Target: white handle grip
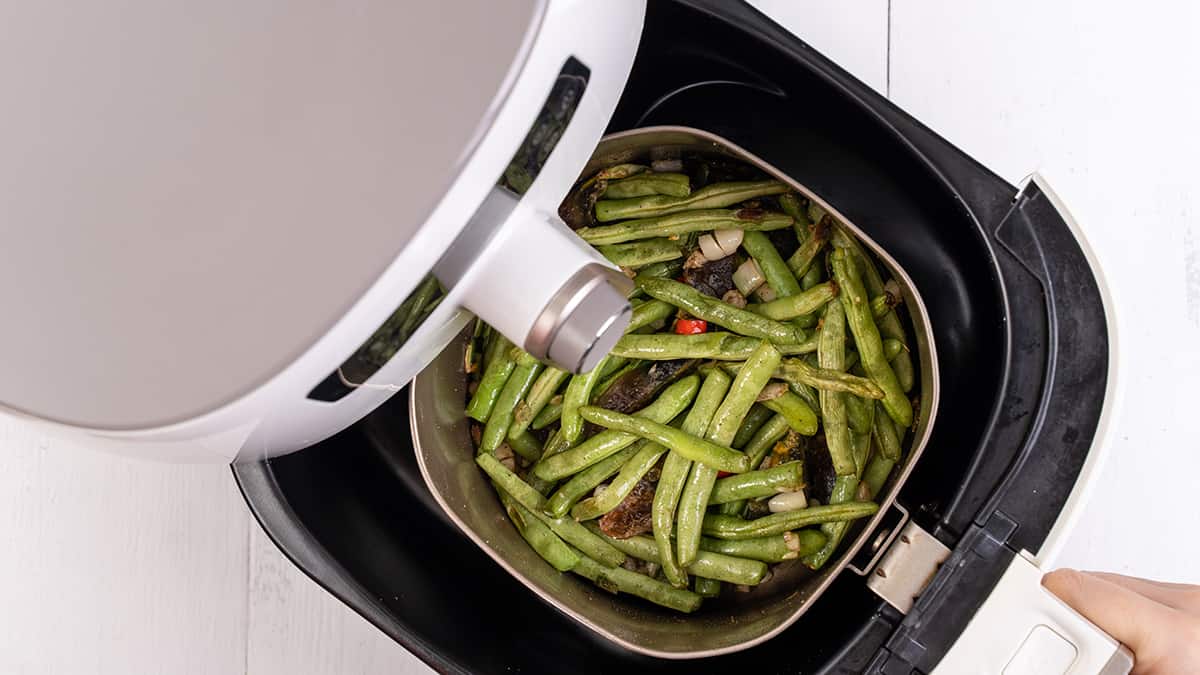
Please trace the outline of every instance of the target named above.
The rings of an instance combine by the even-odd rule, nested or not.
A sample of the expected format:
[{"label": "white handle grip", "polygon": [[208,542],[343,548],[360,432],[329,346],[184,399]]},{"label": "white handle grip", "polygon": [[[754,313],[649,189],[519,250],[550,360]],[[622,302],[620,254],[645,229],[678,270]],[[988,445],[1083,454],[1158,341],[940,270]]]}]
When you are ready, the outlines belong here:
[{"label": "white handle grip", "polygon": [[935,670],[938,674],[999,673],[1006,675],[1123,675],[1132,670],[1133,658],[1129,650],[1041,586],[1043,572],[1027,552],[1022,552],[1014,560],[992,592]]}]

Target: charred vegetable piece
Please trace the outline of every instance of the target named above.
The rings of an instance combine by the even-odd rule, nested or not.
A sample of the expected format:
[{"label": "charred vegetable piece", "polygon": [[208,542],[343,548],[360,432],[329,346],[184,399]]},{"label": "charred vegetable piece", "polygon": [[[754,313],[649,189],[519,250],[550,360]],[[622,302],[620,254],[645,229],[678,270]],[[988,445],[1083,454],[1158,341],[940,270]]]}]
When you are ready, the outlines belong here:
[{"label": "charred vegetable piece", "polygon": [[727,256],[720,259],[704,263],[702,267],[691,269],[685,268],[683,274],[683,282],[704,294],[716,298],[722,298],[725,294],[734,289],[733,275],[736,268],[736,262],[733,256]]},{"label": "charred vegetable piece", "polygon": [[655,482],[643,477],[638,482],[630,493],[622,500],[618,506],[605,514],[599,521],[600,529],[608,536],[620,539],[651,532],[652,528],[652,506],[655,487]]},{"label": "charred vegetable piece", "polygon": [[689,373],[699,361],[692,359],[680,359],[676,360],[652,362],[648,367],[642,367],[628,371],[616,379],[591,403],[596,406],[623,413],[630,414],[647,406],[655,399],[664,388]]}]

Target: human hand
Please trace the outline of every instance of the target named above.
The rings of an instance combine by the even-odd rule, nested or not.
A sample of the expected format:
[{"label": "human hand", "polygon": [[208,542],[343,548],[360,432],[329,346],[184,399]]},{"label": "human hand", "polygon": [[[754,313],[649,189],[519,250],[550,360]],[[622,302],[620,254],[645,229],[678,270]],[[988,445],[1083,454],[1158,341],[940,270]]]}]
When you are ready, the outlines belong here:
[{"label": "human hand", "polygon": [[1042,580],[1045,587],[1096,625],[1132,650],[1135,656],[1134,675],[1168,675],[1200,673],[1200,586],[1159,582],[1104,572],[1082,572],[1063,568],[1047,574]]}]

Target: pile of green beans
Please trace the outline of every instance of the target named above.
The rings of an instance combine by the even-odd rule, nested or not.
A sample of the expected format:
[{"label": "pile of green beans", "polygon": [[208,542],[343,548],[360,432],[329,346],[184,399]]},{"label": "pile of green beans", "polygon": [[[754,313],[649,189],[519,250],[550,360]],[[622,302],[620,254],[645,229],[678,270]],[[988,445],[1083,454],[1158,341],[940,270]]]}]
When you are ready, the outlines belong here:
[{"label": "pile of green beans", "polygon": [[[835,557],[853,521],[871,516],[903,454],[913,418],[913,364],[898,285],[886,281],[875,261],[832,215],[775,179],[693,185],[689,175],[627,163],[605,169],[581,184],[598,194],[594,223],[576,232],[635,279],[633,316],[625,335],[595,369],[577,376],[544,364],[481,323],[465,356],[473,387],[465,412],[472,421],[477,463],[493,485],[518,534],[555,570],[577,574],[609,592],[629,594],[684,613],[694,612],[726,584],[749,588],[769,580],[771,564],[803,564],[817,570]],[[734,266],[753,262],[770,291],[749,302],[736,296],[713,297],[685,282],[686,270],[709,262],[697,239],[716,230],[742,230]],[[688,362],[637,405],[614,411],[603,406],[613,388],[663,361]],[[813,471],[829,471],[833,487],[824,504],[812,498]],[[794,251],[781,253],[775,242],[795,231]],[[809,467],[812,452],[827,453],[830,461]],[[676,321],[687,318],[689,330],[675,333]]]}]

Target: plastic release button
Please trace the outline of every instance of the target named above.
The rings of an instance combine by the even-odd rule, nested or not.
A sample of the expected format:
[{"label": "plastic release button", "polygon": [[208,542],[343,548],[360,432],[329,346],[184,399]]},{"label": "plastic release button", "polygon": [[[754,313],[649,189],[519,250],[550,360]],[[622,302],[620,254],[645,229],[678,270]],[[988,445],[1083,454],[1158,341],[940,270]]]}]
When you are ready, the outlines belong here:
[{"label": "plastic release button", "polygon": [[1039,624],[1033,628],[1016,653],[1003,670],[1004,675],[1063,675],[1068,672],[1078,655],[1078,650],[1074,644],[1047,626]]}]

